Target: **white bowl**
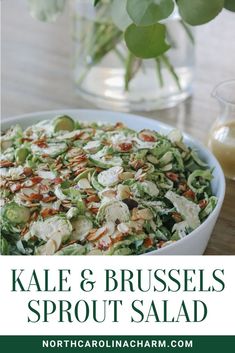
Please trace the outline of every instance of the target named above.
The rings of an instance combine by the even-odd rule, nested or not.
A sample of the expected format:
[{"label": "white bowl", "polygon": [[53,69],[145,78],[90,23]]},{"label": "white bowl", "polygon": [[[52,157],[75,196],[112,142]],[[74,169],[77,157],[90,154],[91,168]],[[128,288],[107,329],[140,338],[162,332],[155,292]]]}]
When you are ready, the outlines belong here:
[{"label": "white bowl", "polygon": [[[185,133],[184,138],[187,145],[191,146],[197,149],[202,159],[208,163],[209,167],[214,168],[214,178],[212,182],[212,189],[213,193],[218,199],[217,205],[208,218],[196,229],[184,238],[161,249],[151,252],[145,255],[199,255],[203,254],[205,250],[215,224],[219,215],[223,201],[225,192],[225,180],[223,172],[218,162],[211,152],[200,143]],[[132,129],[139,130],[146,128],[156,130],[161,133],[166,134],[174,128],[158,121],[130,114],[125,114],[117,112],[113,112],[97,110],[66,110],[41,112],[23,115],[7,119],[2,121],[2,129],[4,130],[18,122],[22,127],[26,127],[41,120],[48,119],[53,119],[55,116],[64,114],[69,115],[75,119],[85,121],[98,121],[112,123],[120,121]]]}]

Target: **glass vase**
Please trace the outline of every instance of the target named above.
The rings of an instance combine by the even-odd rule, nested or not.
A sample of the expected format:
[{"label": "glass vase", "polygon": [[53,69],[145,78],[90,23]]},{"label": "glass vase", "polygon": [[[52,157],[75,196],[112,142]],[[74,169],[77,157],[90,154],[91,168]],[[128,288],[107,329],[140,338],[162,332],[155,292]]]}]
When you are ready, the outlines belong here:
[{"label": "glass vase", "polygon": [[174,106],[188,97],[192,92],[192,84],[194,72],[194,42],[192,29],[186,25],[176,12],[164,22],[167,27],[167,40],[171,47],[165,54],[155,59],[140,59],[131,54],[125,44],[123,37],[123,32],[115,23],[115,16],[112,12],[112,0],[103,0],[100,6],[93,7],[93,1],[75,0],[74,21],[75,61],[75,82],[78,93],[84,98],[102,108],[126,111],[131,111],[162,109]]}]

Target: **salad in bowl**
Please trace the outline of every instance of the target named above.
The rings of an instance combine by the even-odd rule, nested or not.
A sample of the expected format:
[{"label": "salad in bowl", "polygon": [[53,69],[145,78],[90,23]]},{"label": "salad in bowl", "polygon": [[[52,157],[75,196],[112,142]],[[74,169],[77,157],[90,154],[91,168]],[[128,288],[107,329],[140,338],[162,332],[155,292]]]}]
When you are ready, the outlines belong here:
[{"label": "salad in bowl", "polygon": [[0,254],[5,255],[135,255],[148,253],[161,249],[186,237],[206,220],[216,206],[218,198],[213,195],[211,184],[214,170],[200,158],[196,150],[186,144],[180,131],[172,130],[167,135],[148,128],[136,131],[126,126],[121,122],[109,123],[86,122],[77,120],[67,115],[60,115],[51,120],[43,120],[23,128],[17,123],[4,131],[1,137],[1,225]]}]

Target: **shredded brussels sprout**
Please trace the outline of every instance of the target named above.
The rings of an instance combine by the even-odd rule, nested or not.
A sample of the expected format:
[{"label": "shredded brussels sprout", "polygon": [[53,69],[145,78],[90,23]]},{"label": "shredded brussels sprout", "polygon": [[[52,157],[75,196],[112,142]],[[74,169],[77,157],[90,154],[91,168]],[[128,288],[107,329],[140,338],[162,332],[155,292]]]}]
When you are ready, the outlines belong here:
[{"label": "shredded brussels sprout", "polygon": [[16,254],[29,255],[122,255],[141,254],[155,250],[185,237],[208,217],[216,206],[217,198],[212,195],[211,184],[213,172],[201,158],[196,151],[185,145],[182,134],[177,130],[172,131],[168,136],[164,136],[156,131],[144,130],[137,132],[126,127],[121,122],[114,125],[78,122],[65,115],[57,117],[52,121],[42,121],[23,130],[17,124],[1,135],[1,177],[2,181],[1,204],[1,226],[0,255]]}]

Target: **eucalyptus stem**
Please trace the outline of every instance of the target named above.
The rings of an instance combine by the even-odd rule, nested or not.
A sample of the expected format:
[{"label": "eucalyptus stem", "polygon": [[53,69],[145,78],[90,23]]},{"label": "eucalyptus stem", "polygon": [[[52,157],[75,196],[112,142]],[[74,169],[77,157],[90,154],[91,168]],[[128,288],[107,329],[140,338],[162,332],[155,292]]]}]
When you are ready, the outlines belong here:
[{"label": "eucalyptus stem", "polygon": [[[86,37],[84,37],[83,45],[80,50],[80,53],[84,55],[89,58],[89,63],[88,61],[86,65],[78,80],[76,81],[79,86],[83,81],[91,68],[98,64],[105,56],[113,50],[117,53],[118,49],[116,47],[122,38],[122,32],[115,26],[111,24],[106,24],[95,22]],[[122,60],[124,63],[125,59],[123,56]],[[119,53],[119,57],[121,58],[121,53]]]},{"label": "eucalyptus stem", "polygon": [[168,58],[165,54],[162,54],[161,57],[161,59],[165,65],[167,69],[168,69],[175,81],[179,90],[181,91],[182,89],[179,78],[173,66],[170,62]]},{"label": "eucalyptus stem", "polygon": [[187,24],[182,20],[179,21],[182,26],[184,29],[190,40],[193,45],[195,45],[195,40],[193,35],[192,32]]},{"label": "eucalyptus stem", "polygon": [[156,65],[157,71],[157,75],[160,85],[161,89],[164,85],[164,82],[162,74],[162,67],[160,58],[156,58]]},{"label": "eucalyptus stem", "polygon": [[[124,87],[125,91],[128,91],[131,80],[135,77],[144,61],[144,60],[137,57],[129,51],[126,59],[117,46],[123,38],[123,32],[111,23],[101,23],[97,21],[92,24],[92,25],[87,32],[82,38],[83,45],[81,48],[80,55],[85,55],[86,59],[86,64],[77,81],[77,84],[80,85],[88,74],[90,69],[96,65],[108,54],[113,51],[125,66],[124,83]],[[166,55],[164,54],[154,59],[156,63],[156,71],[160,86],[163,87],[165,83],[163,73],[163,67],[165,66],[174,79],[180,91],[181,89],[180,80],[173,66]],[[189,28],[181,21],[181,22],[189,36]]]},{"label": "eucalyptus stem", "polygon": [[129,89],[129,84],[131,80],[132,80],[139,70],[141,66],[142,60],[143,59],[138,58],[133,54],[129,51],[128,54],[125,67],[125,75],[124,79],[125,85],[125,91],[128,91]]},{"label": "eucalyptus stem", "polygon": [[76,82],[79,87],[84,80],[88,73],[91,68],[90,66],[85,66],[84,70],[83,71],[79,76],[79,77],[76,81]]},{"label": "eucalyptus stem", "polygon": [[131,79],[132,73],[132,68],[134,56],[131,52],[128,52],[128,56],[126,61],[125,70],[125,75],[124,79],[125,83],[125,90],[128,91],[129,87],[129,83]]},{"label": "eucalyptus stem", "polygon": [[105,55],[115,48],[115,47],[119,41],[122,37],[122,32],[115,27],[111,25],[106,25],[106,26],[102,24],[102,25],[98,26],[98,36],[97,37],[97,32],[95,29],[94,32],[94,39],[91,43],[90,47],[88,51],[90,57],[93,63],[95,64],[105,57]]}]

